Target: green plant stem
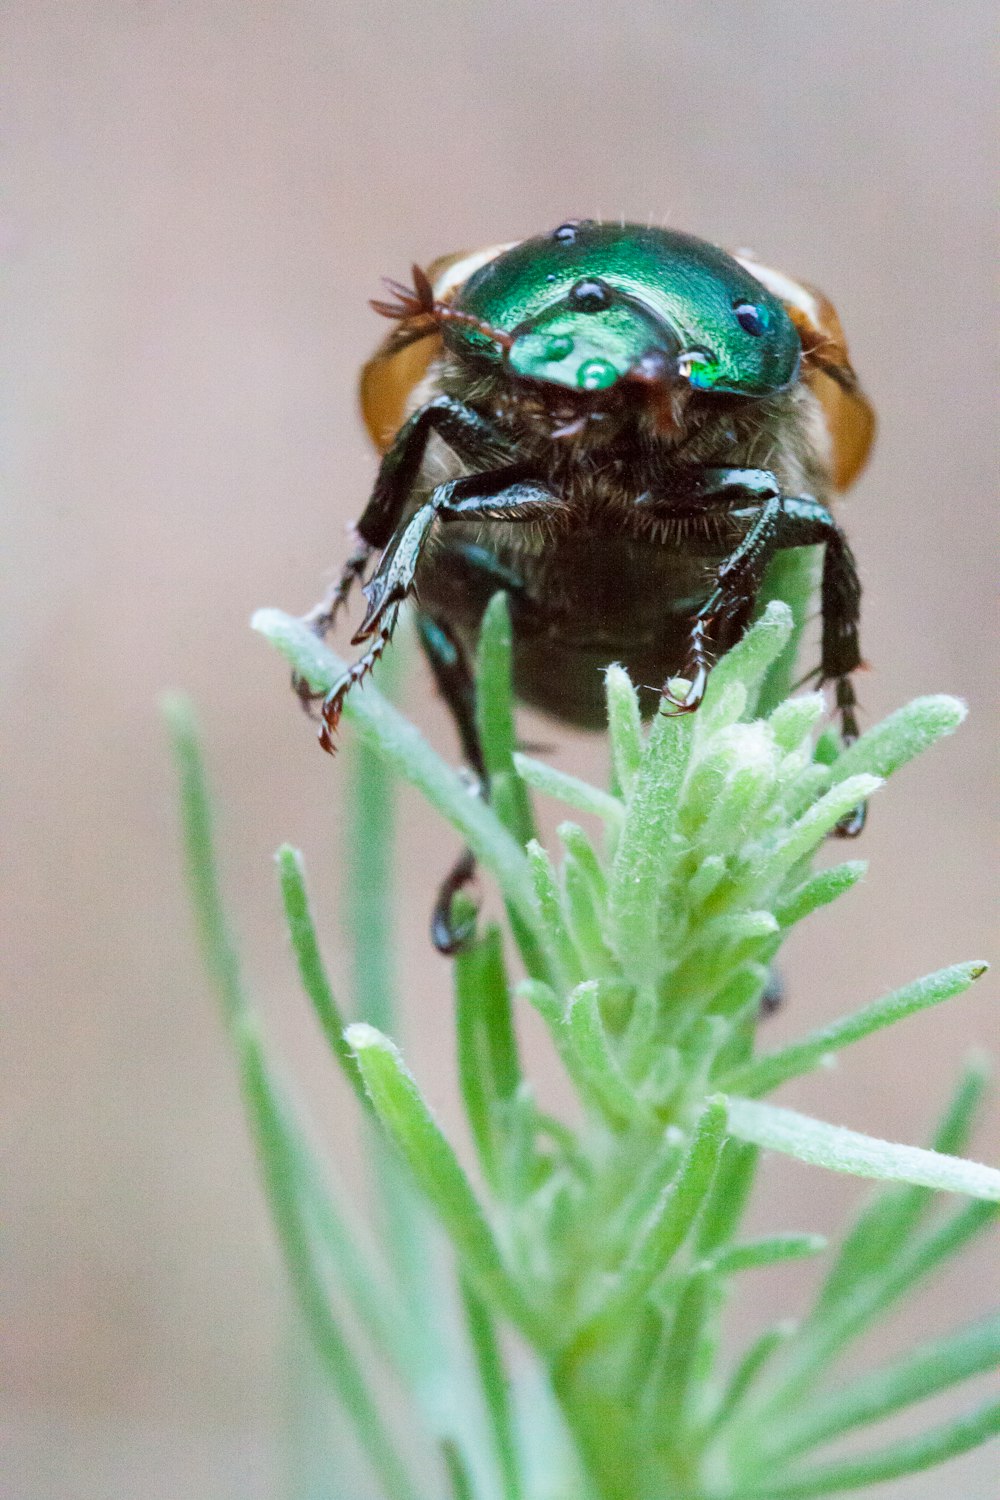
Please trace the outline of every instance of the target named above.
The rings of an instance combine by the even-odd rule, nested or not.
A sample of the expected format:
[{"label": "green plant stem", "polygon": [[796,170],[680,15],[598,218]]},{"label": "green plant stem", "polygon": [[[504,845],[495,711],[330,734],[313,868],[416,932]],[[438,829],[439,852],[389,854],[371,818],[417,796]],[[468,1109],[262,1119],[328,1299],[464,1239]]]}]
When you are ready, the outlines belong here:
[{"label": "green plant stem", "polygon": [[693,1131],[687,1156],[646,1222],[632,1251],[600,1308],[587,1319],[569,1344],[565,1358],[568,1365],[575,1362],[643,1299],[685,1239],[710,1188],[721,1148],[726,1119],[726,1102],[714,1098],[707,1101]]}]

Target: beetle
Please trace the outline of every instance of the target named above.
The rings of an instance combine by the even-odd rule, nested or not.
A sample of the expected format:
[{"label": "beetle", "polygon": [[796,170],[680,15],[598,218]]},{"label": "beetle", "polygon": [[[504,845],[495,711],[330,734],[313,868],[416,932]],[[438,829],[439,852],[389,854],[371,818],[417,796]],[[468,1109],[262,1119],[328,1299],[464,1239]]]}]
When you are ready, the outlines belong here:
[{"label": "beetle", "polygon": [[[305,619],[322,638],[361,579],[368,608],[352,642],[367,647],[323,701],[320,741],[331,752],[345,696],[369,672],[391,639],[403,600],[414,596],[419,637],[457,727],[466,761],[485,787],[470,663],[485,606],[498,589],[509,597],[517,696],[570,724],[595,728],[603,722],[603,667],[621,661],[638,684],[660,684],[665,713],[696,711],[713,661],[748,627],[769,561],[783,548],[823,544],[821,680],[832,682],[844,741],[858,734],[852,674],[860,665],[858,572],[850,547],[828,504],[864,464],[874,431],[874,415],[855,375],[836,313],[822,293],[754,260],[669,228],[575,219],[549,233],[412,268],[413,287],[387,282],[394,300],[371,303],[396,325],[361,373],[361,402],[367,426],[383,455],[373,493],[357,524],[350,558],[326,597]],[[436,947],[455,952],[468,933],[451,925],[451,900],[475,869],[468,851],[442,886],[431,928]],[[839,832],[860,832],[861,810]],[[667,684],[678,677],[688,684],[680,697]]]}]

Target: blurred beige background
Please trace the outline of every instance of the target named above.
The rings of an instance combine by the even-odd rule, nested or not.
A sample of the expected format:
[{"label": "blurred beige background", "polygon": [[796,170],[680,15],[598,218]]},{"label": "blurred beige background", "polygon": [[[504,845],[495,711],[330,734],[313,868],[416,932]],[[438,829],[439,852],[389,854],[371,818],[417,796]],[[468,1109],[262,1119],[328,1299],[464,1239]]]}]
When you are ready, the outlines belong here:
[{"label": "blurred beige background", "polygon": [[[279,922],[270,853],[286,837],[306,850],[334,974],[346,972],[337,908],[344,771],[318,752],[277,663],[245,626],[254,605],[310,606],[371,486],[373,463],[354,412],[354,373],[383,327],[365,306],[382,273],[405,274],[412,259],[537,231],[571,215],[648,217],[755,250],[833,294],[882,421],[879,449],[846,514],[866,582],[864,710],[871,720],[918,692],[949,689],[970,700],[971,723],[879,797],[860,852],[872,861],[870,883],[797,937],[784,965],[791,1002],[772,1034],[795,1032],[928,969],[987,949],[993,901],[989,750],[997,642],[986,623],[994,578],[993,326],[989,318],[989,6],[925,1],[533,3],[144,0],[28,4],[5,6],[4,136],[10,185],[1,228],[9,278],[3,694],[7,1116],[7,1480],[12,1500],[260,1500],[285,1493],[288,1407],[281,1288],[224,1041],[194,951],[179,879],[171,781],[154,702],[168,684],[195,695],[224,809],[225,872],[255,990],[316,1114],[335,1137],[342,1098],[295,985]],[[979,992],[852,1052],[840,1071],[786,1092],[787,1101],[895,1138],[921,1139],[969,1045],[994,1040],[987,994]],[[405,798],[399,885],[410,1058],[436,1104],[451,1110],[448,971],[425,941],[429,882],[448,857],[434,820]],[[835,1229],[859,1194],[850,1182],[791,1166],[767,1172],[760,1210],[775,1227]],[[995,1296],[995,1259],[983,1248],[893,1325],[893,1341],[950,1328]],[[880,1489],[887,1500],[996,1494],[989,1460],[973,1454],[947,1471]],[[439,745],[453,747],[420,667],[408,701]],[[753,1287],[756,1319],[788,1308],[781,1275]],[[599,771],[599,746],[565,744],[561,763]]]}]

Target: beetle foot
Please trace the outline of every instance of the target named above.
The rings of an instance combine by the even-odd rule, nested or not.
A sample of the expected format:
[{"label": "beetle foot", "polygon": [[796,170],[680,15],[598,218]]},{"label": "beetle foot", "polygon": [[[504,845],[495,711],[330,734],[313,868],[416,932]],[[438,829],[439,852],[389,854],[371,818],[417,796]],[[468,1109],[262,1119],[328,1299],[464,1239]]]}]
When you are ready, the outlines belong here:
[{"label": "beetle foot", "polygon": [[661,691],[661,713],[666,717],[677,717],[695,712],[703,702],[707,677],[707,669],[700,669],[694,676],[683,698],[678,698],[666,685]]},{"label": "beetle foot", "polygon": [[324,699],[318,736],[321,747],[330,754],[336,754],[336,735],[346,698],[351,689],[366,678],[390,643],[398,614],[398,605],[393,605],[390,609],[368,651],[344,673]]},{"label": "beetle foot", "polygon": [[[340,612],[346,605],[356,582],[361,578],[375,549],[355,533],[354,545],[337,578],[328,588],[322,600],[301,618],[301,623],[323,642],[332,629]],[[293,672],[290,682],[307,716],[314,719],[313,704],[325,696],[322,691],[315,691],[304,678]]]},{"label": "beetle foot", "polygon": [[405,596],[407,590],[397,581],[391,568],[385,575],[376,574],[363,591],[368,602],[367,612],[352,639],[352,645],[360,645],[373,636],[380,628],[380,624],[388,611],[399,604]]},{"label": "beetle foot", "polygon": [[478,911],[478,901],[475,911],[460,922],[455,922],[452,911],[454,897],[460,892],[467,892],[475,882],[476,863],[472,852],[467,848],[441,885],[432,913],[430,929],[432,943],[439,952],[447,956],[452,956],[466,949],[474,938]]},{"label": "beetle foot", "polygon": [[671,691],[669,680],[661,690],[662,704],[670,705],[659,710],[668,718],[695,712],[704,699],[710,668],[708,657],[708,633],[711,622],[708,617],[696,618],[692,626],[687,658],[679,675],[690,684],[681,699]]},{"label": "beetle foot", "polygon": [[[856,713],[857,703],[851,676],[845,675],[836,679],[836,705],[840,718],[842,746],[846,749],[859,738],[860,731]],[[842,818],[833,828],[832,835],[839,838],[856,838],[863,832],[867,818],[867,803],[860,803]]]},{"label": "beetle foot", "polygon": [[860,803],[841,819],[834,827],[832,831],[834,837],[841,838],[857,838],[862,832],[866,824],[868,806],[867,802]]},{"label": "beetle foot", "polygon": [[322,641],[332,629],[338,616],[347,603],[356,582],[363,576],[375,548],[355,534],[354,545],[337,578],[328,588],[322,600],[301,618],[301,622]]}]

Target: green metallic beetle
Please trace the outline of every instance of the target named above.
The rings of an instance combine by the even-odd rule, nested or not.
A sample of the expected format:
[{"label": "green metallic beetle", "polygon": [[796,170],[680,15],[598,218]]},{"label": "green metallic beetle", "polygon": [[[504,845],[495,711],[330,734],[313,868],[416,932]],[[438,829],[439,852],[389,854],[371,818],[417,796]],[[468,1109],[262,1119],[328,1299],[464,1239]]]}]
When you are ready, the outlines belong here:
[{"label": "green metallic beetle", "polygon": [[[320,742],[331,751],[345,694],[369,672],[391,638],[402,602],[415,597],[420,636],[474,772],[484,778],[469,661],[487,602],[500,589],[508,595],[514,636],[515,686],[520,697],[567,722],[594,728],[603,722],[603,668],[619,660],[637,683],[689,682],[682,699],[662,688],[664,712],[688,713],[700,704],[712,661],[738,639],[751,618],[766,568],[778,549],[823,543],[821,677],[833,682],[845,740],[858,734],[851,675],[861,662],[858,635],[860,588],[853,555],[826,502],[862,466],[874,420],[851,367],[835,311],[820,293],[773,270],[681,232],[635,225],[584,220],[563,223],[552,233],[415,268],[413,289],[387,283],[397,300],[371,304],[398,325],[362,373],[362,406],[384,456],[373,494],[356,528],[356,544],[336,584],[307,620],[323,636],[376,554],[379,560],[364,588],[368,609],[353,641],[368,648],[323,702]],[[437,947],[452,952],[465,936],[450,923],[451,899],[474,871],[467,853],[443,885],[432,927]],[[840,831],[860,832],[860,815]]]}]

